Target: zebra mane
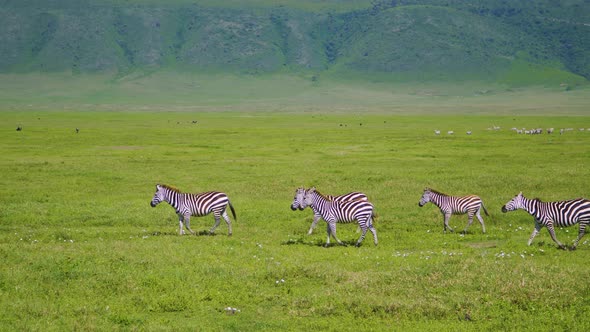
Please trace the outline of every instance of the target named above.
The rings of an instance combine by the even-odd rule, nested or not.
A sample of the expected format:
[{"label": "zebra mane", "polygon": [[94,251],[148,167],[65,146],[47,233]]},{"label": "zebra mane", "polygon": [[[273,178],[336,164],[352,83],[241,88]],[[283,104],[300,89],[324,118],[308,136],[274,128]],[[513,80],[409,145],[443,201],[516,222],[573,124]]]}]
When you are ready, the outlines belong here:
[{"label": "zebra mane", "polygon": [[328,201],[332,201],[333,200],[328,197],[328,196],[321,193],[316,189],[313,191],[316,193],[324,199]]},{"label": "zebra mane", "polygon": [[435,190],[431,188],[426,188],[432,193],[439,194],[439,195],[450,196],[446,194],[439,191]]},{"label": "zebra mane", "polygon": [[178,193],[182,193],[179,189],[173,186],[168,185],[164,184],[160,185],[160,186],[167,189]]}]

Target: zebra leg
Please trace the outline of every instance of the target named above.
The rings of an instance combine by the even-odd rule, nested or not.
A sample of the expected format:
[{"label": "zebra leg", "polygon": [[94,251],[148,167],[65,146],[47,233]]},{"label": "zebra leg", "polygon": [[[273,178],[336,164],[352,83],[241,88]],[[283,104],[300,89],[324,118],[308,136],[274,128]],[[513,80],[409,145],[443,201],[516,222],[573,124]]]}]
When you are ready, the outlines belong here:
[{"label": "zebra leg", "polygon": [[585,223],[580,222],[578,238],[574,241],[574,243],[570,249],[573,250],[575,250],[576,249],[579,242],[584,235],[585,233],[585,229],[587,224]]},{"label": "zebra leg", "polygon": [[226,211],[224,211],[223,215],[222,215],[226,222],[228,226],[229,232],[228,230],[228,235],[231,236],[232,236],[232,231],[231,220],[230,220],[228,215]]},{"label": "zebra leg", "polygon": [[184,216],[184,224],[187,229],[190,233],[194,235],[195,233],[190,227],[190,216]]},{"label": "zebra leg", "polygon": [[467,233],[467,229],[470,227],[473,222],[473,218],[474,216],[473,212],[468,212],[468,223],[462,232],[462,234],[466,234]]},{"label": "zebra leg", "polygon": [[311,235],[313,231],[316,227],[318,222],[321,217],[319,214],[314,214],[314,219],[312,223],[308,232],[308,235]]},{"label": "zebra leg", "polygon": [[220,213],[217,211],[214,212],[215,223],[211,229],[210,232],[210,234],[213,234],[216,228],[219,226],[220,222]]},{"label": "zebra leg", "polygon": [[361,236],[357,242],[356,245],[358,247],[360,246],[366,235],[367,230],[370,230],[373,235],[374,240],[374,244],[377,245],[378,241],[376,231],[373,226],[370,219],[368,221],[364,222],[359,221],[359,228],[360,228],[362,232]]},{"label": "zebra leg", "polygon": [[336,231],[336,223],[335,221],[333,222],[328,222],[328,240],[326,245],[329,245],[329,239],[330,235],[336,240],[339,245],[343,245],[342,241],[341,241],[337,238]]},{"label": "zebra leg", "polygon": [[372,233],[373,234],[374,242],[375,246],[378,245],[378,240],[377,236],[376,229],[371,225],[369,229]]},{"label": "zebra leg", "polygon": [[557,240],[552,222],[550,222],[547,226],[547,228],[553,241],[557,244],[560,249],[567,249],[566,246]]},{"label": "zebra leg", "polygon": [[369,219],[369,229],[373,235],[374,240],[374,244],[377,245],[378,245],[378,241],[376,229],[374,227],[372,223],[372,215]]},{"label": "zebra leg", "polygon": [[482,231],[485,235],[486,232],[483,218],[482,218],[480,213],[481,211],[481,209],[477,211],[476,216],[478,219],[482,227]]},{"label": "zebra leg", "polygon": [[359,222],[359,226],[361,229],[361,235],[357,241],[358,242],[354,245],[359,248],[366,235],[368,228],[366,224],[361,224],[361,222]]},{"label": "zebra leg", "polygon": [[444,216],[444,233],[446,233],[447,227],[451,233],[455,231],[450,227],[448,223],[451,216],[450,212],[449,214],[445,213]]},{"label": "zebra leg", "polygon": [[541,224],[535,220],[535,227],[528,241],[528,245],[530,246],[531,245],[533,240],[539,232],[541,228]]},{"label": "zebra leg", "polygon": [[184,235],[185,231],[184,233],[183,225],[184,217],[182,214],[178,214],[179,220],[179,235]]}]

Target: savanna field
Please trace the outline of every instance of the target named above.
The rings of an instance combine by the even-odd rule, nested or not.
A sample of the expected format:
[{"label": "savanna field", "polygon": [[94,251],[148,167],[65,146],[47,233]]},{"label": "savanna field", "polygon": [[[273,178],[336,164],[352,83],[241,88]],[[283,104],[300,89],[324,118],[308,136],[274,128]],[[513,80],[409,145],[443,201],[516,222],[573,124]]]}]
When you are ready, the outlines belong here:
[{"label": "savanna field", "polygon": [[[306,96],[301,104],[282,99],[219,108],[213,101],[203,107],[155,106],[148,97],[129,106],[126,100],[110,103],[94,100],[88,104],[55,101],[40,103],[6,103],[0,115],[0,167],[2,190],[0,197],[0,330],[66,331],[71,330],[191,330],[214,331],[341,330],[372,331],[433,330],[442,331],[478,330],[582,331],[590,329],[589,236],[584,237],[576,251],[559,250],[544,228],[530,247],[526,244],[534,226],[532,217],[522,210],[503,214],[499,208],[518,193],[548,201],[589,196],[590,121],[587,88],[575,91],[538,90],[521,94],[505,92],[490,96],[442,96],[404,93],[406,99],[371,94],[356,96],[366,104],[349,102],[350,94]],[[362,190],[375,206],[379,245],[374,247],[370,233],[359,249],[351,245],[359,238],[355,224],[337,224],[338,237],[349,245],[322,247],[326,240],[326,223],[322,220],[311,236],[306,234],[313,218],[311,210],[293,212],[290,208],[296,187],[314,187],[328,195]],[[205,235],[214,222],[212,215],[190,220],[197,235],[178,236],[178,219],[170,205],[149,206],[157,184],[170,184],[185,192],[220,191],[227,193],[238,215],[230,238],[224,221],[213,235]],[[443,232],[442,215],[432,203],[420,208],[417,204],[425,186],[453,195],[478,194],[491,215],[484,215],[486,235],[476,220],[466,234]],[[556,230],[557,238],[568,245],[577,237],[578,226]],[[520,135],[511,128],[554,128],[554,134]],[[459,231],[466,226],[467,216],[453,216],[449,225]],[[559,129],[573,128],[560,136]]]}]

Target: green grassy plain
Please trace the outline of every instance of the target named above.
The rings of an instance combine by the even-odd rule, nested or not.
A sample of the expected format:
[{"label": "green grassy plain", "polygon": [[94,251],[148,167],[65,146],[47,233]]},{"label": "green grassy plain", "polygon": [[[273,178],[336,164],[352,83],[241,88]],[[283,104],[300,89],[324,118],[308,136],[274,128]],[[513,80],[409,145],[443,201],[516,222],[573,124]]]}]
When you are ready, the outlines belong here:
[{"label": "green grassy plain", "polygon": [[[530,248],[526,243],[533,228],[532,218],[523,211],[501,214],[500,207],[519,191],[530,197],[557,200],[589,195],[590,132],[577,130],[590,127],[588,90],[563,91],[558,89],[502,90],[443,86],[386,88],[376,83],[355,89],[341,85],[315,91],[312,83],[294,84],[294,96],[268,97],[281,88],[269,83],[266,98],[231,96],[221,99],[190,99],[180,87],[177,103],[162,97],[167,92],[156,89],[150,100],[148,79],[134,100],[131,94],[104,89],[105,83],[86,91],[100,91],[92,97],[81,87],[72,87],[70,94],[52,99],[51,94],[23,92],[11,101],[5,89],[0,117],[0,167],[2,190],[0,197],[0,330],[237,330],[363,330],[522,330],[581,331],[589,329],[590,288],[585,279],[589,272],[590,236],[573,252],[558,250],[544,229]],[[376,206],[379,246],[374,247],[370,235],[360,247],[321,247],[327,237],[323,221],[311,236],[305,235],[312,219],[311,211],[293,212],[289,209],[296,187],[313,185],[328,195],[363,190]],[[228,193],[238,214],[233,237],[227,237],[227,227],[221,224],[215,236],[179,236],[175,212],[168,206],[148,207],[157,183],[170,184],[190,193],[216,189]],[[432,204],[419,209],[417,203],[425,185],[450,194],[480,194],[492,216],[485,217],[487,234],[475,223],[466,235],[442,232],[442,216]],[[509,128],[575,128],[565,134],[527,136],[514,134]],[[356,226],[338,224],[338,236],[349,243],[357,239]],[[206,231],[214,224],[212,216],[192,219],[193,230]],[[577,227],[556,230],[560,241],[570,244],[577,235]],[[466,223],[466,216],[453,216],[451,226],[460,230]],[[18,77],[10,82],[3,76],[3,82],[17,93]],[[117,83],[123,91],[134,86]],[[454,129],[455,136],[443,134]],[[487,130],[500,125],[500,131]]]}]

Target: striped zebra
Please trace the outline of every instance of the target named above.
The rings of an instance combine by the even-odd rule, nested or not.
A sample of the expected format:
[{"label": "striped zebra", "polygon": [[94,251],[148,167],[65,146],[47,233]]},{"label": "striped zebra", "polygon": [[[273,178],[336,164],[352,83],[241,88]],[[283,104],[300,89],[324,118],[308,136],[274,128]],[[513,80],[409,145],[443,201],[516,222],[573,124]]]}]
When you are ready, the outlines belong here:
[{"label": "striped zebra", "polygon": [[156,207],[160,202],[164,201],[170,204],[175,209],[179,219],[179,234],[182,235],[185,233],[183,229],[183,222],[186,229],[192,234],[196,234],[190,227],[190,217],[195,216],[199,217],[213,213],[216,222],[210,231],[211,235],[220,224],[220,217],[224,218],[228,226],[230,237],[232,234],[231,222],[226,211],[228,205],[235,220],[237,220],[234,208],[229,200],[228,196],[224,193],[213,191],[195,194],[181,192],[177,189],[171,186],[158,184],[153,198],[150,203],[151,207]]},{"label": "striped zebra", "polygon": [[586,227],[590,222],[590,200],[580,198],[571,200],[550,202],[543,202],[537,198],[533,199],[528,199],[520,193],[513,198],[502,207],[502,212],[515,211],[513,210],[522,209],[526,211],[534,217],[535,227],[528,241],[529,246],[535,237],[543,226],[547,228],[552,239],[561,249],[566,249],[565,245],[558,241],[555,234],[554,226],[563,227],[567,227],[579,223],[579,233],[577,238],[571,248],[572,250],[576,248],[580,240],[584,236]]},{"label": "striped zebra", "polygon": [[473,221],[473,217],[475,214],[481,224],[483,233],[485,233],[485,228],[484,221],[479,213],[483,207],[485,214],[489,216],[488,212],[479,196],[471,195],[460,197],[450,196],[429,188],[425,188],[422,196],[418,204],[422,208],[426,203],[431,202],[439,208],[444,217],[444,232],[446,232],[447,228],[453,233],[453,230],[448,223],[452,214],[468,214],[468,223],[463,232],[465,233]]},{"label": "striped zebra", "polygon": [[303,209],[309,206],[320,214],[323,219],[327,222],[327,238],[326,247],[330,244],[331,235],[340,245],[344,244],[336,237],[336,222],[350,222],[357,221],[361,229],[362,233],[356,244],[357,247],[360,246],[366,235],[367,230],[370,230],[373,235],[375,245],[378,245],[377,233],[372,223],[374,206],[369,202],[358,200],[342,202],[330,200],[327,196],[323,195],[313,187],[306,190],[300,205]]},{"label": "striped zebra", "polygon": [[[361,192],[352,192],[342,195],[335,196],[329,195],[325,195],[329,200],[342,202],[347,201],[357,200],[366,201],[368,200],[367,196]],[[294,199],[291,205],[291,209],[294,211],[298,209],[301,210],[305,210],[301,207],[301,203],[305,194],[305,189],[301,187],[296,189]],[[307,235],[311,235],[321,217],[321,215],[315,208],[311,207],[314,213],[314,218]]]}]

